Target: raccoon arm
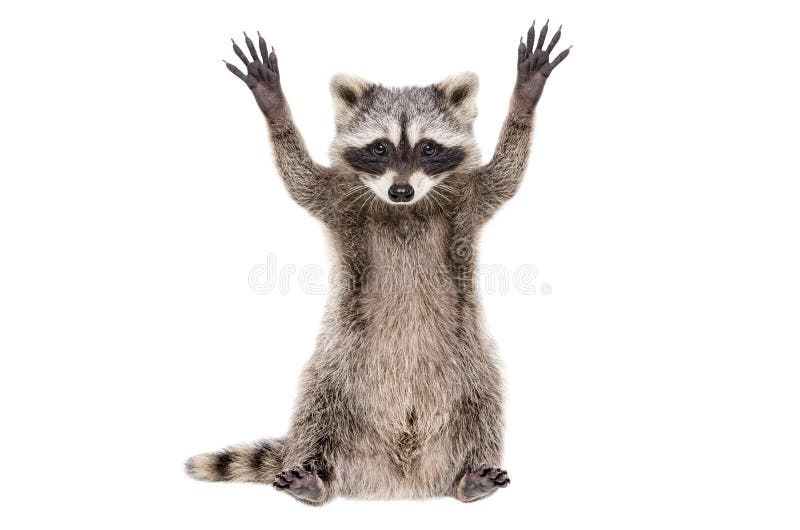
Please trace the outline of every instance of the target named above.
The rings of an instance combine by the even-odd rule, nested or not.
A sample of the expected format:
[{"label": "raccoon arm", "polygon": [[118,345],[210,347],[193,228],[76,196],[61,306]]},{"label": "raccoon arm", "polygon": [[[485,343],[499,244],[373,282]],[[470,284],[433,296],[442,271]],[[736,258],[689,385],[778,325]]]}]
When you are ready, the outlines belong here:
[{"label": "raccoon arm", "polygon": [[502,129],[499,141],[494,155],[488,164],[479,169],[478,179],[473,179],[473,185],[477,188],[473,196],[478,203],[476,210],[484,219],[516,193],[526,168],[530,148],[534,110],[542,94],[546,81],[554,70],[570,53],[570,48],[565,49],[551,61],[550,56],[561,36],[561,27],[552,37],[546,49],[543,48],[549,26],[546,22],[539,32],[539,37],[534,49],[535,31],[533,25],[529,28],[527,45],[520,39],[518,50],[517,79],[508,114]]},{"label": "raccoon arm", "polygon": [[292,119],[287,107],[285,113],[278,119],[268,119],[269,129],[273,147],[274,158],[280,174],[291,197],[299,204],[319,219],[326,221],[329,202],[330,169],[320,165],[314,162],[307,150],[301,135]]},{"label": "raccoon arm", "polygon": [[497,146],[492,159],[485,165],[479,168],[477,178],[474,182],[478,188],[475,195],[479,212],[486,216],[490,215],[501,205],[513,196],[518,189],[527,166],[530,148],[533,126],[533,108],[520,104],[513,98],[509,112],[502,127]]}]

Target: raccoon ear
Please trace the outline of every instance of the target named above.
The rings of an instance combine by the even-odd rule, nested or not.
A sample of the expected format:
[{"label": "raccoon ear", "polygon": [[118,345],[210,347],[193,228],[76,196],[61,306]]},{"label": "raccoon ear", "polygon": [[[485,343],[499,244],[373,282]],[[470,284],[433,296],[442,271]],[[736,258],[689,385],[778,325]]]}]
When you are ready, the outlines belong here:
[{"label": "raccoon ear", "polygon": [[477,115],[477,94],[479,85],[478,76],[472,72],[464,72],[452,75],[434,86],[441,91],[450,106],[470,120],[474,120]]},{"label": "raccoon ear", "polygon": [[348,74],[337,74],[331,79],[330,88],[335,107],[337,120],[347,114],[358,102],[366,92],[370,85],[367,81],[357,76]]}]

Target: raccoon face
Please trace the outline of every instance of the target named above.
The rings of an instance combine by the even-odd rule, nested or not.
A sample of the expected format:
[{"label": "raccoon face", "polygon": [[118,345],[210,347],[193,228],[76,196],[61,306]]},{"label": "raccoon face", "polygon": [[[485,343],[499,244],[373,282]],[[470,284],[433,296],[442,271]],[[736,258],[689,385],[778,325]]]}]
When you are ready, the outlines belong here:
[{"label": "raccoon face", "polygon": [[479,155],[472,128],[476,113],[475,102],[478,84],[477,76],[471,72],[449,77],[440,83],[423,87],[390,88],[369,83],[357,77],[340,75],[332,79],[331,90],[336,106],[337,133],[331,148],[331,159],[334,164],[355,173],[363,184],[372,190],[381,200],[394,205],[410,205],[422,200],[428,192],[443,182],[452,172],[473,170],[479,163]]}]

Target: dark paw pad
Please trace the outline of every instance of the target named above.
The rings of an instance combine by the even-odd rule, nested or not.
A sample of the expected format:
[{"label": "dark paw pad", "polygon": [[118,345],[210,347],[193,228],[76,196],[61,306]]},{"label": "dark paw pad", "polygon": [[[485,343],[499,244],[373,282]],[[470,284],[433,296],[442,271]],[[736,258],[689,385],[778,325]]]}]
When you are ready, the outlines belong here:
[{"label": "dark paw pad", "polygon": [[286,470],[276,475],[274,486],[278,491],[285,491],[295,496],[308,501],[315,502],[322,502],[324,494],[324,484],[318,476],[316,470],[312,470],[301,468],[293,468],[295,469]]},{"label": "dark paw pad", "polygon": [[466,473],[462,479],[460,491],[465,500],[473,500],[484,496],[498,488],[502,488],[510,484],[510,480],[506,471],[495,467],[481,467],[474,470],[468,468]]}]

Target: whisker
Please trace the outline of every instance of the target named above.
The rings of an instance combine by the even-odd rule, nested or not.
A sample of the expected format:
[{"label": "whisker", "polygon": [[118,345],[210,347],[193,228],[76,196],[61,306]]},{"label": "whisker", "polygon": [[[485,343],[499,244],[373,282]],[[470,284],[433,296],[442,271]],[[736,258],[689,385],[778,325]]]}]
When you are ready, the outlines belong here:
[{"label": "whisker", "polygon": [[438,196],[449,203],[452,203],[451,199],[439,190],[438,191],[435,187],[430,190],[431,192],[435,192]]},{"label": "whisker", "polygon": [[445,211],[444,208],[437,198],[437,194],[435,189],[431,188],[430,191],[430,196],[433,201],[438,205],[439,209],[443,212]]},{"label": "whisker", "polygon": [[349,202],[349,204],[353,206],[354,209],[360,200],[361,202],[367,194],[368,194],[369,190],[361,190],[361,192],[354,197]]},{"label": "whisker", "polygon": [[[374,197],[374,194],[369,192],[371,190],[367,190],[366,197],[361,205],[360,209],[359,207],[358,215],[360,215],[364,207],[368,204],[370,204],[371,198]],[[367,213],[370,213],[369,209]],[[360,200],[361,196],[359,196]]]},{"label": "whisker", "polygon": [[439,208],[441,212],[443,212],[445,211],[443,206],[442,205],[439,201],[433,194],[432,197],[435,201]]},{"label": "whisker", "polygon": [[368,187],[367,186],[363,184],[359,184],[347,192],[343,195],[342,195],[341,199],[344,199],[348,197],[358,191],[363,189],[367,189]]}]

